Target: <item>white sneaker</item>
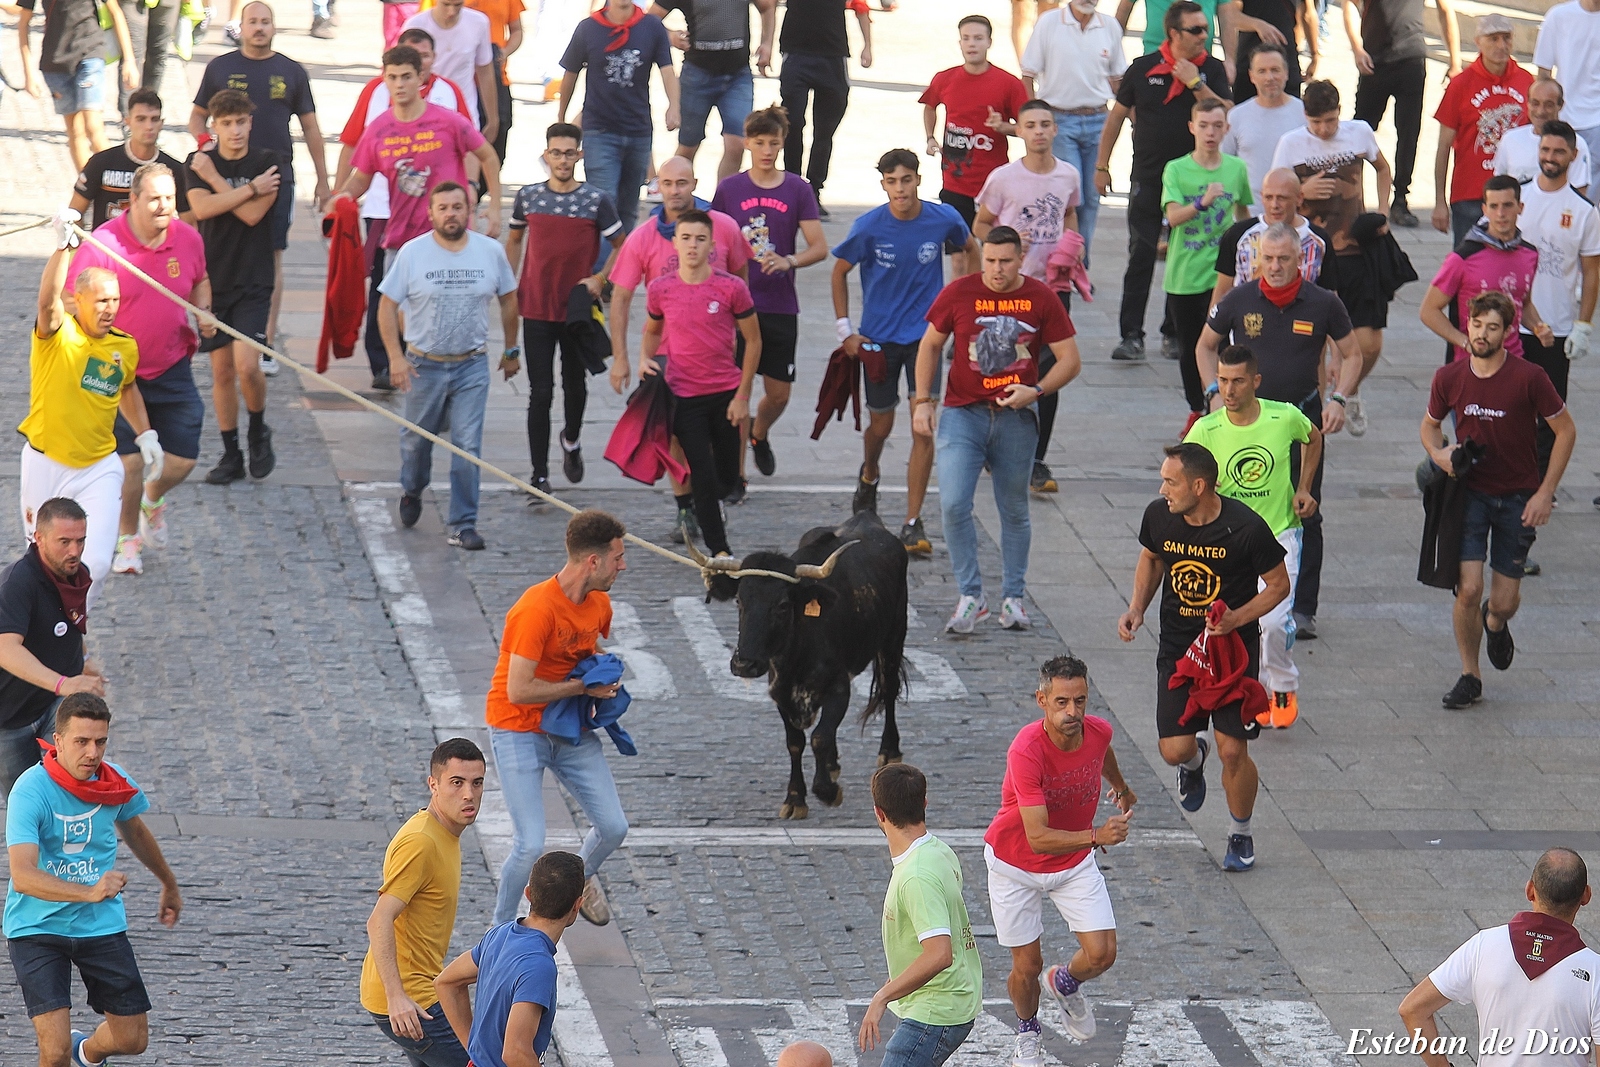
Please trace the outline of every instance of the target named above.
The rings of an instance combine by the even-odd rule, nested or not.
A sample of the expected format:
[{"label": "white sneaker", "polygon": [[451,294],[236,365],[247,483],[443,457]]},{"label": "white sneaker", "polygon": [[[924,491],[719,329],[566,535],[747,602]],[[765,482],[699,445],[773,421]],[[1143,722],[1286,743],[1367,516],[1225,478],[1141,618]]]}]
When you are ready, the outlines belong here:
[{"label": "white sneaker", "polygon": [[1031,628],[1031,622],[1024,609],[1022,598],[1008,597],[1003,599],[999,620],[999,624],[1003,629],[1016,630],[1025,630]]},{"label": "white sneaker", "polygon": [[1352,437],[1361,437],[1367,432],[1368,422],[1360,395],[1353,395],[1347,398],[1346,409],[1346,427]]},{"label": "white sneaker", "polygon": [[987,607],[985,598],[962,595],[954,613],[946,624],[945,631],[960,634],[971,634],[976,624],[988,618],[990,613]]},{"label": "white sneaker", "polygon": [[1071,995],[1061,995],[1055,984],[1055,977],[1061,967],[1057,965],[1047,968],[1041,981],[1060,1007],[1063,1015],[1065,1029],[1069,1036],[1080,1042],[1086,1042],[1092,1039],[1096,1032],[1096,1025],[1092,1009],[1081,987]]},{"label": "white sneaker", "polygon": [[645,187],[642,197],[643,202],[651,204],[657,204],[662,203],[662,195],[659,189],[658,179],[653,178],[648,181]]},{"label": "white sneaker", "polygon": [[611,920],[611,912],[602,887],[596,875],[589,875],[580,902],[580,913],[584,919],[594,925],[601,926],[608,924]]},{"label": "white sneaker", "polygon": [[278,375],[281,369],[276,359],[263,353],[259,358],[259,365],[262,373],[268,377],[274,377]]},{"label": "white sneaker", "polygon": [[1015,1046],[1011,1062],[1012,1067],[1043,1067],[1045,1062],[1042,1046],[1042,1033],[1038,1031],[1019,1031],[1016,1035]]},{"label": "white sneaker", "polygon": [[112,572],[119,574],[131,573],[137,575],[142,574],[142,562],[141,555],[142,541],[139,535],[122,535],[118,538],[116,554],[112,564]]},{"label": "white sneaker", "polygon": [[139,536],[154,549],[164,549],[168,542],[169,529],[165,517],[166,502],[164,498],[152,505],[141,497],[139,521]]}]

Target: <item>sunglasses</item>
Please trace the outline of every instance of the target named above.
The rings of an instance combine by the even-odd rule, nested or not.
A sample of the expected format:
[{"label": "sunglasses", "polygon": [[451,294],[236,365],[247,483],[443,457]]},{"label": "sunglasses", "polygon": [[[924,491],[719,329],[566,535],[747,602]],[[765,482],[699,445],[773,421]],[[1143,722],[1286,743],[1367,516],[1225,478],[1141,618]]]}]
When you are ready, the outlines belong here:
[{"label": "sunglasses", "polygon": [[1180,32],[1198,37],[1206,34],[1210,31],[1208,25],[1199,25],[1197,26],[1180,27]]}]

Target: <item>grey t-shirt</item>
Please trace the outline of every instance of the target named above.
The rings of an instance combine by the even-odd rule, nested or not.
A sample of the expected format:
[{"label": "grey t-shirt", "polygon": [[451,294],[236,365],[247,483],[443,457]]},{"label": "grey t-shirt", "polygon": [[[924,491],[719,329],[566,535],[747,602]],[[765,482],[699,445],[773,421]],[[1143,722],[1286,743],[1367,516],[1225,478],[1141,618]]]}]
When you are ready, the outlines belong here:
[{"label": "grey t-shirt", "polygon": [[516,281],[499,242],[470,230],[466,247],[455,253],[440,245],[431,231],[403,244],[378,291],[399,304],[405,320],[405,343],[422,351],[442,355],[457,355],[481,350],[486,346],[491,309],[497,298],[516,290]]}]

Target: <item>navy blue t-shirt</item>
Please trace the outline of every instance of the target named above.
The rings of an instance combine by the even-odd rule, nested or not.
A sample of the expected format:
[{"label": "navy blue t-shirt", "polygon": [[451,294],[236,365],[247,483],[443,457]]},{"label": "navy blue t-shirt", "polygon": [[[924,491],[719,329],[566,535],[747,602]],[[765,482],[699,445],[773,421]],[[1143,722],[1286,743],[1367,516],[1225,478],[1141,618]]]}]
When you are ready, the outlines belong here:
[{"label": "navy blue t-shirt", "polygon": [[903,221],[894,217],[887,203],[856,218],[848,237],[832,250],[835,257],[860,267],[863,302],[859,331],[862,336],[879,343],[916,344],[927,329],[926,314],[944,286],[943,251],[946,242],[958,247],[966,245],[970,232],[957,210],[947,204],[923,201],[917,218]]},{"label": "navy blue t-shirt", "polygon": [[602,132],[634,136],[651,136],[654,129],[650,110],[649,77],[653,66],[672,67],[669,35],[658,17],[646,15],[626,28],[602,21],[604,9],[579,24],[560,63],[564,70],[576,73],[588,67],[583,105],[583,124],[586,132]]},{"label": "navy blue t-shirt", "polygon": [[494,926],[472,950],[472,959],[479,969],[476,1001],[468,1046],[469,1057],[477,1067],[505,1067],[502,1056],[510,1012],[516,1003],[533,1003],[543,1009],[533,1043],[533,1053],[542,1057],[549,1044],[556,1005],[557,973],[554,942],[541,931],[523,925],[519,920]]}]

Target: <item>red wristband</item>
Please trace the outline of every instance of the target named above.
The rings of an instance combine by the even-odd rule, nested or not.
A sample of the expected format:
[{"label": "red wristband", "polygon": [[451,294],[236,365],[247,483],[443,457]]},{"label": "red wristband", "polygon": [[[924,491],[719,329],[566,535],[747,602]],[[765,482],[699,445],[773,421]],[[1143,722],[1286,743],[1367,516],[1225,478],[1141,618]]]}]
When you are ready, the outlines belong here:
[{"label": "red wristband", "polygon": [[58,675],[58,680],[54,688],[55,695],[59,695],[62,687],[67,678],[64,674],[59,676]]}]

